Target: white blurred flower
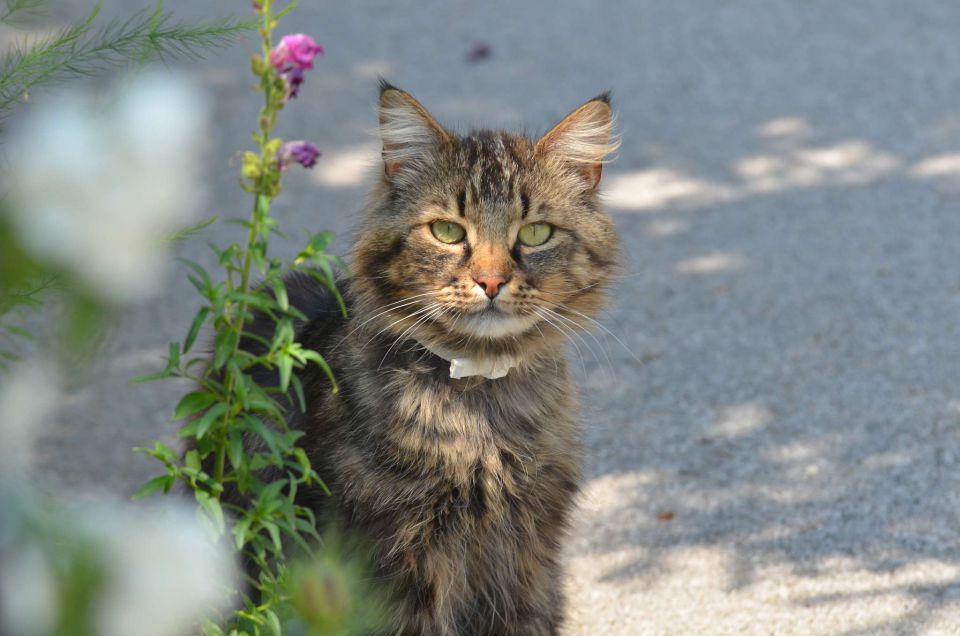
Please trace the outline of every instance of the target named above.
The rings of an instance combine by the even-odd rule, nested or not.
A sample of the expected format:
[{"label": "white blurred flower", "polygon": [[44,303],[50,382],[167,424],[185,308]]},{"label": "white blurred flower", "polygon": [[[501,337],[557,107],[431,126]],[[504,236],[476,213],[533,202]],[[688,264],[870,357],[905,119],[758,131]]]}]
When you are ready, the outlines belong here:
[{"label": "white blurred flower", "polygon": [[[197,626],[206,618],[217,619],[217,611],[229,609],[230,591],[237,589],[238,567],[227,542],[214,543],[192,508],[186,504],[146,507],[126,502],[104,502],[81,509],[55,508],[48,504],[41,513],[35,500],[10,491],[0,498],[6,517],[0,521],[0,633],[9,636],[38,636],[49,633],[53,624],[89,617],[91,633],[101,636],[179,636],[199,632]],[[92,564],[98,588],[82,600],[91,607],[77,607],[76,593],[87,594]],[[85,562],[79,569],[70,565]]]},{"label": "white blurred flower", "polygon": [[0,551],[0,633],[16,636],[28,636],[50,634],[57,617],[56,580],[47,557],[38,545],[32,545],[20,551]]},{"label": "white blurred flower", "polygon": [[69,93],[48,100],[15,129],[7,149],[11,170],[8,186],[11,219],[25,247],[38,258],[55,263],[76,274],[97,294],[109,300],[133,300],[155,292],[165,262],[163,238],[190,221],[201,190],[199,144],[204,136],[208,110],[204,98],[186,81],[169,74],[145,74],[127,86],[107,108],[96,108],[88,101]]},{"label": "white blurred flower", "polygon": [[228,591],[237,587],[237,567],[232,554],[225,543],[214,544],[192,508],[176,506],[132,510],[128,503],[124,508],[92,510],[89,519],[88,530],[98,541],[107,569],[107,579],[95,617],[96,633],[102,636],[181,636],[191,632],[190,627],[213,612],[228,608]]},{"label": "white blurred flower", "polygon": [[42,360],[35,359],[19,363],[9,373],[0,375],[0,449],[0,481],[24,480],[31,461],[34,441],[57,410],[60,398],[59,377],[55,366]]}]

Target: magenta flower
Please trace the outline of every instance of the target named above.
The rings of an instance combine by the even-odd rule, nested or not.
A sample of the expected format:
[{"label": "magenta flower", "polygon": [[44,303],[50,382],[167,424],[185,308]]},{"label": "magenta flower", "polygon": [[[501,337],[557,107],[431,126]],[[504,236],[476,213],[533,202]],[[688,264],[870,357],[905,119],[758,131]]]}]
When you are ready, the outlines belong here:
[{"label": "magenta flower", "polygon": [[317,158],[322,154],[316,145],[307,141],[299,140],[284,143],[278,152],[277,159],[281,170],[285,169],[295,161],[306,168],[311,168],[316,164]]},{"label": "magenta flower", "polygon": [[313,68],[313,59],[318,55],[322,55],[325,51],[309,36],[304,34],[284,35],[280,42],[270,53],[270,62],[279,72],[283,72],[290,68],[295,68],[301,70],[308,70]]}]

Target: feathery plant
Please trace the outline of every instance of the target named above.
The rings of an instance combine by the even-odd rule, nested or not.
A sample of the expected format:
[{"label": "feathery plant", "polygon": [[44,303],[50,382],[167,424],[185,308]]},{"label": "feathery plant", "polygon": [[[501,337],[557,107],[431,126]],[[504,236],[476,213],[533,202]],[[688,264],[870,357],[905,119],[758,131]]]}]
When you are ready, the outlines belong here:
[{"label": "feathery plant", "polygon": [[[177,21],[158,1],[153,11],[141,11],[125,19],[115,19],[103,25],[96,24],[102,5],[98,3],[86,19],[65,27],[53,35],[31,45],[17,45],[0,59],[0,115],[5,115],[12,106],[28,97],[30,91],[39,85],[64,81],[81,76],[92,76],[155,60],[196,59],[209,50],[229,45],[239,33],[250,29],[251,24],[229,19],[223,19],[193,24]],[[43,14],[43,0],[7,0],[5,10],[0,16],[0,20],[9,24],[21,24],[27,18]]]},{"label": "feathery plant", "polygon": [[[159,490],[170,492],[179,481],[191,490],[213,530],[230,536],[247,564],[246,592],[239,590],[242,607],[220,625],[207,624],[207,634],[253,635],[290,633],[345,634],[372,625],[374,605],[358,606],[355,599],[368,596],[361,588],[360,564],[344,562],[329,545],[323,546],[312,511],[297,502],[297,491],[307,487],[327,489],[298,442],[304,432],[290,429],[283,414],[287,408],[305,409],[304,389],[296,372],[311,363],[323,368],[335,393],[338,385],[325,360],[315,351],[303,348],[295,339],[294,321],[307,318],[288,302],[283,276],[296,267],[312,276],[338,299],[344,316],[347,311],[335,284],[334,268],[344,265],[325,250],[333,236],[327,231],[312,235],[292,263],[286,264],[267,253],[271,236],[282,235],[270,206],[280,191],[282,171],[296,161],[310,168],[319,153],[310,142],[285,142],[273,136],[278,114],[295,95],[313,56],[323,51],[306,35],[285,36],[275,48],[271,33],[293,4],[275,12],[273,1],[263,0],[253,5],[260,18],[261,54],[252,56],[251,67],[264,100],[253,137],[257,150],[244,153],[241,185],[252,197],[252,207],[248,218],[227,220],[246,229],[246,242],[212,247],[222,270],[222,280],[195,262],[180,258],[202,302],[183,341],[171,343],[165,369],[140,381],[174,377],[190,380],[196,388],[182,397],[172,417],[183,422],[178,432],[189,448],[183,456],[159,441],[149,449],[140,449],[162,462],[166,472],[145,484],[137,493],[138,497]],[[276,327],[268,339],[247,330],[256,315],[267,316]],[[213,357],[196,350],[197,337],[205,327],[212,327]],[[262,387],[253,377],[257,372],[276,379]],[[233,488],[240,497],[223,498],[225,488]],[[298,47],[300,55],[283,56]]]}]

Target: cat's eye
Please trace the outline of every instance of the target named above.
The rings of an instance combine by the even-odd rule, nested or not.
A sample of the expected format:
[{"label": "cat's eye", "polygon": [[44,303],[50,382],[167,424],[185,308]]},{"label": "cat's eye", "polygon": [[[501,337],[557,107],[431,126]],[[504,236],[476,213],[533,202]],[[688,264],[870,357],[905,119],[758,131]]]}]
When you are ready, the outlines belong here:
[{"label": "cat's eye", "polygon": [[553,230],[553,226],[547,223],[539,222],[527,224],[519,229],[518,236],[519,241],[524,245],[532,247],[538,246],[543,244],[552,237]]},{"label": "cat's eye", "polygon": [[439,241],[449,244],[454,244],[463,240],[467,232],[462,225],[448,221],[434,221],[430,226],[433,234]]}]

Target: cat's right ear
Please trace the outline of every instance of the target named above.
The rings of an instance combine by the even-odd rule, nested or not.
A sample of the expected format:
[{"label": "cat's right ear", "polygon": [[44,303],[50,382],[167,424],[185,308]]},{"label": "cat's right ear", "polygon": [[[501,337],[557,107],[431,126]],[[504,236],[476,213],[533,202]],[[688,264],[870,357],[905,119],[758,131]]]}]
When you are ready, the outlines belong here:
[{"label": "cat's right ear", "polygon": [[418,101],[409,94],[393,86],[381,79],[379,103],[379,123],[385,174],[391,179],[403,168],[415,167],[444,144],[450,142],[450,136]]}]

